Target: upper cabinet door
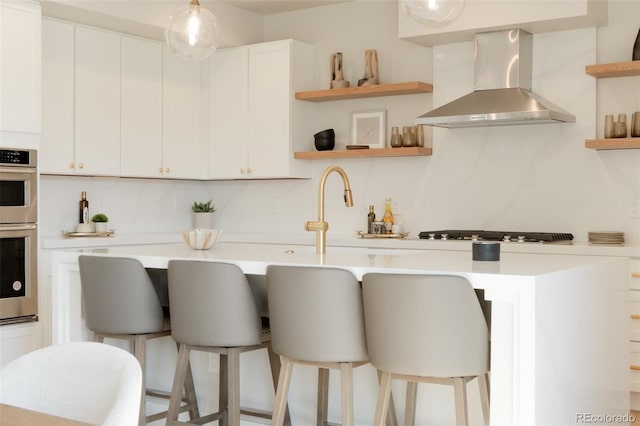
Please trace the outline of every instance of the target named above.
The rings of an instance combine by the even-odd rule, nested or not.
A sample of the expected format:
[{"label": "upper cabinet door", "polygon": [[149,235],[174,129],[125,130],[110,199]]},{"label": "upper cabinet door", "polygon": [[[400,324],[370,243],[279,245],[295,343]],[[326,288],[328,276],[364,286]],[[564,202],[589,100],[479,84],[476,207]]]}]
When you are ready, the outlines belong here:
[{"label": "upper cabinet door", "polygon": [[214,53],[211,63],[210,98],[210,134],[209,157],[209,177],[214,178],[243,178],[247,176],[247,132],[250,125],[247,114],[249,49],[245,47],[220,50]]},{"label": "upper cabinet door", "polygon": [[201,76],[200,63],[185,60],[171,53],[165,45],[163,53],[163,141],[162,150],[163,176],[171,178],[201,178],[203,167],[207,159],[202,153],[200,101]]},{"label": "upper cabinet door", "polygon": [[43,18],[42,25],[42,131],[38,167],[41,173],[59,173],[66,174],[74,172],[74,26],[70,24]]},{"label": "upper cabinet door", "polygon": [[[14,1],[10,2],[0,1],[0,131],[34,134],[40,134],[41,128],[41,21],[40,6],[37,2],[25,1]],[[3,139],[1,144],[6,145]]]},{"label": "upper cabinet door", "polygon": [[291,46],[289,42],[278,42],[262,44],[250,47],[249,80],[249,127],[248,166],[251,170],[251,177],[255,178],[280,176],[288,174],[291,153],[290,146],[291,113],[290,108],[293,101],[293,95],[291,91]]},{"label": "upper cabinet door", "polygon": [[103,175],[119,175],[120,169],[120,36],[108,32],[81,27],[76,27],[75,41],[75,148],[76,172],[80,174]]},{"label": "upper cabinet door", "polygon": [[162,45],[156,42],[127,37],[121,37],[121,176],[152,177],[162,176],[162,159],[161,155],[162,137]]}]

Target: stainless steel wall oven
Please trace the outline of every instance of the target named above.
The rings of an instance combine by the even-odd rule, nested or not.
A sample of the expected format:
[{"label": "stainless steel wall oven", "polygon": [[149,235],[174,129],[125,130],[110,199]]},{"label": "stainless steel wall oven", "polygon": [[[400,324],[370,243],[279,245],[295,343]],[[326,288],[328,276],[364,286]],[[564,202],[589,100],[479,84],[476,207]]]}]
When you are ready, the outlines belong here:
[{"label": "stainless steel wall oven", "polygon": [[0,149],[0,324],[37,320],[37,253],[38,249],[37,238],[37,152],[33,150],[9,149]]}]

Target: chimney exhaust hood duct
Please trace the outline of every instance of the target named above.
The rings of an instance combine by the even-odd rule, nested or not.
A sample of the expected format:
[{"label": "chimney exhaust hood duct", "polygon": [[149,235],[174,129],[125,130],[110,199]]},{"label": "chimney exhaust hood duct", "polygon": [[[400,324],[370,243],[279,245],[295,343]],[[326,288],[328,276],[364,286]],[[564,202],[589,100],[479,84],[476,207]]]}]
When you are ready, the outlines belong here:
[{"label": "chimney exhaust hood duct", "polygon": [[520,29],[475,34],[475,91],[418,117],[415,123],[449,128],[568,122],[575,122],[575,116],[543,98],[531,92],[532,70],[532,35]]}]

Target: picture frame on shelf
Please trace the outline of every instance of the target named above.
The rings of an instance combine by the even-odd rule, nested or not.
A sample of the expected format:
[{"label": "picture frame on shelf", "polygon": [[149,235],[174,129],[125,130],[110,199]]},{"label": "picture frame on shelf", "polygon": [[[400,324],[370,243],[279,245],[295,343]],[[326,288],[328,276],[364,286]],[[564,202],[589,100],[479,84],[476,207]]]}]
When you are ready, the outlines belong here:
[{"label": "picture frame on shelf", "polygon": [[386,147],[386,110],[376,110],[374,111],[360,111],[352,113],[351,128],[351,132],[352,136],[351,140],[353,145],[365,145],[372,149],[381,149]]}]

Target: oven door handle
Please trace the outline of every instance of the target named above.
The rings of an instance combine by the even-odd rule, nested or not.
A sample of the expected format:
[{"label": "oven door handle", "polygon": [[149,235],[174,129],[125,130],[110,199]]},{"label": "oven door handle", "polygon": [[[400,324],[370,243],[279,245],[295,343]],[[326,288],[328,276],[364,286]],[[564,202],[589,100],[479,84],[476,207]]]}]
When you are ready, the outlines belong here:
[{"label": "oven door handle", "polygon": [[0,173],[24,174],[33,174],[37,173],[35,168],[25,167],[0,167]]},{"label": "oven door handle", "polygon": [[31,230],[35,230],[38,226],[35,224],[0,224],[0,231],[16,231]]}]

